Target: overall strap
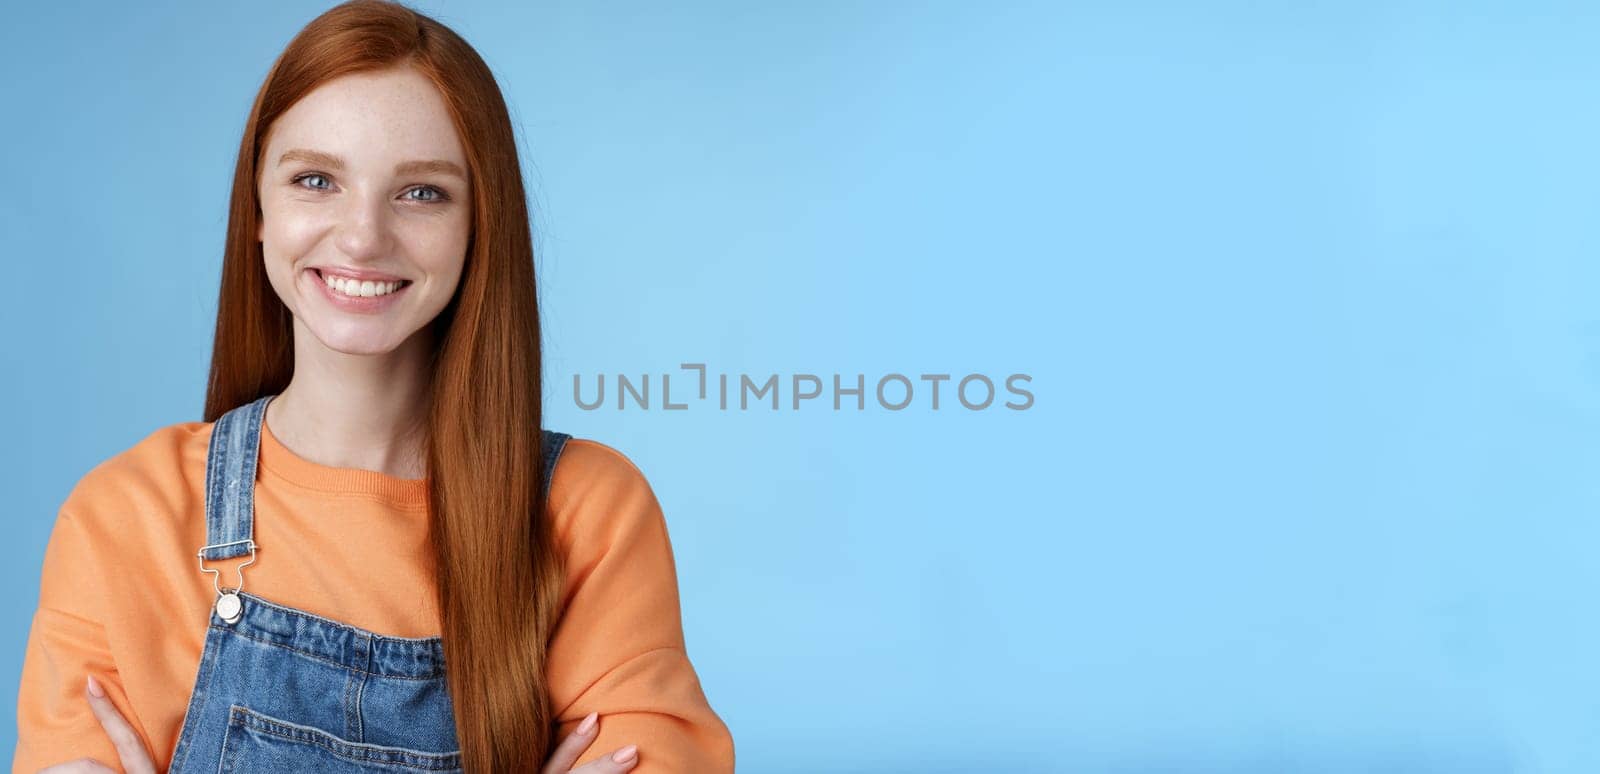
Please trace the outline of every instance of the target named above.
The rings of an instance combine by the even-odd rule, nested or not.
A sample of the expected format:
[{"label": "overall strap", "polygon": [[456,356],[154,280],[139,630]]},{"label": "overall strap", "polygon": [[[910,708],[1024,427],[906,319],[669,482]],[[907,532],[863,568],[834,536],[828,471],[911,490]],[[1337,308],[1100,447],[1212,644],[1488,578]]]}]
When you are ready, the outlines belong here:
[{"label": "overall strap", "polygon": [[228,411],[215,422],[208,451],[206,479],[206,499],[207,545],[199,552],[202,560],[229,559],[253,553],[253,499],[262,424],[266,405],[276,395],[268,395]]},{"label": "overall strap", "polygon": [[541,485],[540,498],[541,503],[548,499],[554,469],[557,461],[571,435],[551,430],[543,430],[541,440],[541,453],[543,472]]}]

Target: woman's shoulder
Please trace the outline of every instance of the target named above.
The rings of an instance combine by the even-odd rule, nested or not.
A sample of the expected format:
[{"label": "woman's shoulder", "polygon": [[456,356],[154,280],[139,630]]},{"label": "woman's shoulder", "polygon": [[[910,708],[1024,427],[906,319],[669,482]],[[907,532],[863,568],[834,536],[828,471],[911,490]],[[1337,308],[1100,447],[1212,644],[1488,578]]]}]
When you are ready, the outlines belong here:
[{"label": "woman's shoulder", "polygon": [[636,528],[643,522],[658,521],[662,518],[659,503],[647,478],[633,458],[610,444],[591,438],[573,436],[567,440],[554,468],[549,492],[551,512],[558,533],[569,536],[599,531],[612,534]]},{"label": "woman's shoulder", "polygon": [[566,441],[557,463],[552,484],[559,482],[567,484],[580,480],[603,479],[610,483],[630,482],[640,484],[646,483],[644,474],[632,458],[616,447],[595,439],[571,435]]},{"label": "woman's shoulder", "polygon": [[80,477],[66,499],[62,510],[86,516],[109,511],[125,514],[131,509],[150,507],[166,508],[184,506],[197,495],[203,496],[206,458],[213,423],[189,421],[165,425],[149,432],[136,442],[101,461]]}]

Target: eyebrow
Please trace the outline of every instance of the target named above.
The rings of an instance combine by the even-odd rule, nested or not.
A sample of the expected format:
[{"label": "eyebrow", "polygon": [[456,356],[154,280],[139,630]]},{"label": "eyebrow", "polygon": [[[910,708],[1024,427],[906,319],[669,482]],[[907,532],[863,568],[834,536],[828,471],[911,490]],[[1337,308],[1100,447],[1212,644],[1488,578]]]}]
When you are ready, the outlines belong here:
[{"label": "eyebrow", "polygon": [[[447,160],[436,159],[432,160],[416,160],[401,162],[395,166],[395,175],[404,175],[438,173],[453,175],[465,181],[467,176],[460,166]],[[292,161],[297,160],[342,171],[345,167],[345,163],[340,157],[324,152],[306,149],[290,149],[279,158],[279,165]]]}]

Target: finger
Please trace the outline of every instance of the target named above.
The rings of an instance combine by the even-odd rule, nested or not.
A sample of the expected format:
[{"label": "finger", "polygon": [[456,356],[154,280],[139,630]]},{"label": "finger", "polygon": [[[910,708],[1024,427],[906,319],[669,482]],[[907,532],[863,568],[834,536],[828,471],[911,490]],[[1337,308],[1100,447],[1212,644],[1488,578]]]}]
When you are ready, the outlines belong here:
[{"label": "finger", "polygon": [[116,709],[100,685],[91,674],[86,681],[85,694],[88,698],[91,709],[107,733],[119,756],[123,768],[127,774],[154,774],[154,764],[137,733]]},{"label": "finger", "polygon": [[541,774],[566,774],[576,763],[582,752],[597,738],[598,724],[598,714],[592,712],[580,723],[578,727],[558,744],[541,770]]},{"label": "finger", "polygon": [[637,745],[629,745],[571,771],[571,774],[618,774],[632,770],[638,763]]}]

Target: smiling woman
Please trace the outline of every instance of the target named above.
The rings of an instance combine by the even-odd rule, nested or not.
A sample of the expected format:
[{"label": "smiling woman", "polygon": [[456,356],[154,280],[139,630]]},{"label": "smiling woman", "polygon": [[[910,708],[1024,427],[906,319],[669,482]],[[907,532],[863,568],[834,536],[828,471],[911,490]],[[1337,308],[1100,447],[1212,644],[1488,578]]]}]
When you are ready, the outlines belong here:
[{"label": "smiling woman", "polygon": [[92,760],[134,771],[732,772],[732,735],[705,698],[684,643],[673,554],[660,504],[639,468],[613,447],[542,428],[540,346],[531,238],[509,113],[483,60],[451,30],[394,2],[357,0],[318,16],[290,43],[265,80],[245,130],[235,171],[204,420],[164,427],[84,475],[62,506],[50,539],[21,679],[15,771],[92,770]]},{"label": "smiling woman", "polygon": [[[431,79],[411,65],[340,76],[317,87],[282,114],[267,135],[258,196],[262,215],[258,227],[268,280],[299,326],[332,349],[363,354],[394,352],[410,341],[411,359],[434,345],[424,337],[412,336],[450,303],[461,276],[474,216],[467,156],[446,101]],[[399,293],[379,293],[379,283],[404,283]]]}]

